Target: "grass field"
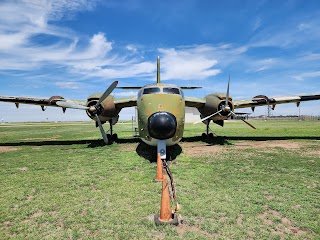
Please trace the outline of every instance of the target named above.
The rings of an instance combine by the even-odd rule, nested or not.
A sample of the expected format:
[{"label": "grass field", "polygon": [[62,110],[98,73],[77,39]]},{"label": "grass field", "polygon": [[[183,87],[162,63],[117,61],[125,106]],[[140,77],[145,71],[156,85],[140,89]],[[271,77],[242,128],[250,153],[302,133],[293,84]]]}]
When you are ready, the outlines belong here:
[{"label": "grass field", "polygon": [[156,226],[153,221],[153,215],[159,212],[161,184],[151,182],[155,175],[154,150],[132,138],[131,124],[116,124],[115,129],[121,141],[108,146],[102,145],[99,132],[92,123],[48,123],[26,124],[0,124],[0,239],[320,239],[320,121],[251,121],[258,129],[253,130],[241,122],[226,122],[224,128],[212,126],[218,137],[209,142],[202,142],[199,137],[204,130],[204,125],[187,125],[185,129],[185,137],[179,145],[169,149],[174,159],[170,165],[176,184],[178,200],[182,207],[180,213],[184,223],[179,226]]}]

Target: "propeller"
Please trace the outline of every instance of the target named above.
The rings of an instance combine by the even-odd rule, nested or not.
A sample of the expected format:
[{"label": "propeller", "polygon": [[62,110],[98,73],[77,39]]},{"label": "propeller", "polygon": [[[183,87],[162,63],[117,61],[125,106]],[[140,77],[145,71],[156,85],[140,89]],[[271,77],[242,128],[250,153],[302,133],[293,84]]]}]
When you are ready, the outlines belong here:
[{"label": "propeller", "polygon": [[241,119],[242,121],[251,127],[251,128],[256,129],[256,127],[255,127],[251,124],[245,120],[243,119]]},{"label": "propeller", "polygon": [[109,141],[108,142],[108,138],[105,132],[101,122],[97,114],[95,114],[96,120],[97,122],[101,133],[104,141],[107,145]]},{"label": "propeller", "polygon": [[101,102],[105,100],[116,87],[118,83],[118,81],[114,81],[103,94],[98,101],[95,106],[97,108],[101,103]]},{"label": "propeller", "polygon": [[[236,112],[235,114],[231,109],[229,105],[229,98],[230,80],[230,74],[229,76],[227,90],[225,103],[222,107],[222,109],[210,115],[203,118],[198,121],[197,121],[192,124],[196,124],[204,121],[218,114],[223,111],[226,112],[230,113],[231,115],[236,116]],[[245,120],[241,119],[242,121],[254,129],[257,129],[254,126]]]},{"label": "propeller", "polygon": [[232,111],[231,110],[228,104],[229,96],[230,79],[230,74],[229,77],[227,89],[226,100],[224,105],[221,110],[218,111],[210,115],[205,117],[205,118],[200,119],[200,120],[193,123],[194,125],[198,123],[202,122],[214,116],[215,115],[216,115],[223,111],[228,112]]},{"label": "propeller", "polygon": [[229,76],[227,90],[226,99],[224,107],[224,111],[228,111],[229,112],[231,110],[228,104],[229,98],[229,93],[230,79],[230,74]]},{"label": "propeller", "polygon": [[105,100],[116,87],[118,83],[118,81],[114,81],[103,94],[95,105],[89,107],[85,106],[72,102],[61,101],[57,101],[56,104],[57,105],[64,108],[70,108],[74,109],[87,110],[92,113],[93,113],[96,118],[96,122],[97,122],[101,133],[105,143],[108,144],[108,142],[109,142],[106,134],[104,130],[101,122],[97,113],[99,105]]},{"label": "propeller", "polygon": [[210,118],[215,115],[220,113],[221,112],[223,111],[221,110],[219,110],[219,111],[212,114],[208,116],[197,121],[193,123],[194,125],[204,121]]}]

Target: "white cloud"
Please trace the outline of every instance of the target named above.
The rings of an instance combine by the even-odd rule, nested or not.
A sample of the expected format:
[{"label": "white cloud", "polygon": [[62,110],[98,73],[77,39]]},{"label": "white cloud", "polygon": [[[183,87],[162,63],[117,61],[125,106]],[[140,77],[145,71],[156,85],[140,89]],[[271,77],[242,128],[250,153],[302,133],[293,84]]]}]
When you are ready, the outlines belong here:
[{"label": "white cloud", "polygon": [[197,80],[206,78],[220,74],[221,70],[213,67],[219,62],[215,59],[214,59],[209,55],[207,50],[212,48],[204,45],[200,45],[198,46],[185,48],[183,49],[173,49],[175,48],[167,49],[158,49],[162,56],[162,72],[161,78],[164,80],[170,79],[193,80]]},{"label": "white cloud", "polygon": [[245,72],[259,72],[270,69],[277,66],[281,63],[281,61],[280,59],[272,58],[268,58],[266,59],[262,59],[250,61],[248,65],[249,65],[250,69],[249,69]]},{"label": "white cloud", "polygon": [[255,31],[260,28],[262,21],[260,17],[258,17],[258,19],[257,17],[253,23],[252,30]]},{"label": "white cloud", "polygon": [[78,89],[82,86],[77,82],[55,82],[55,85],[61,88],[66,89]]},{"label": "white cloud", "polygon": [[311,25],[307,23],[300,23],[297,27],[299,31],[303,31],[311,28]]},{"label": "white cloud", "polygon": [[256,34],[252,35],[251,41],[249,43],[249,47],[262,47],[269,46],[283,48],[292,48],[300,46],[307,46],[312,41],[319,41],[320,35],[318,28],[320,22],[318,16],[313,16],[315,17],[307,22],[302,22],[297,24],[296,21],[288,22],[284,22],[281,24],[275,25],[271,25],[262,29]]},{"label": "white cloud", "polygon": [[[56,0],[26,1],[16,2],[7,1],[0,4],[0,72],[11,70],[26,71],[41,69],[47,66],[51,68],[57,67],[74,76],[89,77],[99,77],[105,79],[109,79],[131,77],[149,77],[155,70],[154,63],[140,61],[133,56],[129,60],[126,55],[120,56],[113,52],[112,42],[107,40],[105,34],[100,32],[92,36],[85,47],[79,46],[79,36],[69,29],[55,26],[53,22],[70,15],[78,11],[85,11],[94,7],[96,1],[82,0],[69,1],[65,0]],[[35,42],[33,38],[40,34],[59,38],[55,43],[45,45]],[[128,57],[138,50],[132,45],[127,45]]]},{"label": "white cloud", "polygon": [[320,77],[320,71],[314,71],[312,72],[306,72],[296,75],[292,76],[294,79],[299,80],[303,80],[307,78],[309,78]]},{"label": "white cloud", "polygon": [[308,53],[304,54],[301,58],[302,61],[315,61],[320,60],[320,54],[318,53]]},{"label": "white cloud", "polygon": [[126,46],[126,49],[133,52],[134,53],[138,52],[137,51],[137,47],[131,44],[130,44]]}]

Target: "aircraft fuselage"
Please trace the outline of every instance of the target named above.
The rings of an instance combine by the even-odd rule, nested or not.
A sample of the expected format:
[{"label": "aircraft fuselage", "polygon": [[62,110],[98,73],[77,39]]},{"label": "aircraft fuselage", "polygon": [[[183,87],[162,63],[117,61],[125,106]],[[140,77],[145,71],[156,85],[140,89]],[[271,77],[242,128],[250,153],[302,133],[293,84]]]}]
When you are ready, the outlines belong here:
[{"label": "aircraft fuselage", "polygon": [[158,140],[165,140],[167,146],[173,145],[180,141],[183,135],[185,119],[185,102],[182,90],[178,86],[166,84],[152,84],[144,87],[139,91],[137,100],[138,122],[139,134],[141,139],[147,144],[153,146],[157,146]]}]

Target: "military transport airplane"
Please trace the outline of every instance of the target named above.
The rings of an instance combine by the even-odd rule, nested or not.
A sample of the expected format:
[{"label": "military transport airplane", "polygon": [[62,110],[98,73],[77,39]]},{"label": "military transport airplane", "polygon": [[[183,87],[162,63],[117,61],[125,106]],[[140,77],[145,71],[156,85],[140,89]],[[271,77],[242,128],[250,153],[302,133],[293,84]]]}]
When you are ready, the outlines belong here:
[{"label": "military transport airplane", "polygon": [[[55,107],[61,107],[64,113],[67,108],[85,110],[89,118],[93,119],[99,128],[106,145],[118,137],[113,132],[113,127],[117,122],[119,118],[119,113],[122,108],[136,106],[138,113],[138,120],[139,136],[143,142],[149,145],[157,147],[162,159],[166,159],[166,146],[170,146],[179,142],[183,136],[185,120],[185,107],[193,107],[198,109],[201,114],[201,119],[197,122],[202,122],[207,125],[206,133],[201,134],[203,138],[212,137],[213,133],[209,133],[209,125],[211,121],[223,127],[224,121],[235,115],[234,109],[246,108],[251,107],[253,111],[255,107],[270,105],[274,109],[277,104],[281,104],[294,102],[299,106],[300,102],[320,99],[320,95],[311,95],[269,98],[262,95],[257,96],[250,100],[233,100],[229,93],[230,77],[229,80],[226,94],[220,93],[209,94],[203,98],[197,98],[184,96],[183,89],[194,89],[198,87],[181,87],[174,85],[160,83],[160,59],[158,56],[157,63],[157,83],[139,87],[122,87],[122,89],[139,89],[137,97],[116,99],[109,94],[116,88],[118,81],[113,82],[103,94],[96,94],[89,96],[86,102],[67,100],[60,96],[53,96],[47,99],[23,97],[0,96],[0,101],[15,103],[17,108],[20,104],[29,104],[40,105],[44,112],[46,106]],[[109,122],[110,128],[110,134],[106,134],[102,124]],[[254,128],[251,124],[244,120],[245,123]]]}]

